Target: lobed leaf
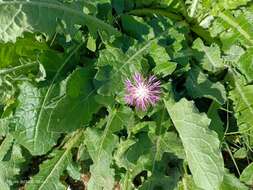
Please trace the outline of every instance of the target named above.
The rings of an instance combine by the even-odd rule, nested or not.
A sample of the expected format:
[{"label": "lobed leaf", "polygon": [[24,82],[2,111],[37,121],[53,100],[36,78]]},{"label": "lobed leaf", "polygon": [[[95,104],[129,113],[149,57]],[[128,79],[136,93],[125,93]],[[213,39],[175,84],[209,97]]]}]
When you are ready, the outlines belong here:
[{"label": "lobed leaf", "polygon": [[96,92],[92,85],[92,78],[94,75],[94,70],[86,68],[79,68],[72,73],[67,80],[66,93],[63,98],[59,101],[57,103],[51,114],[49,123],[47,128],[51,131],[58,132],[71,132],[79,128],[81,128],[88,124],[92,118],[92,115],[98,111],[101,106],[95,101],[95,97]]},{"label": "lobed leaf", "polygon": [[179,102],[175,103],[165,100],[164,101],[169,114],[178,132],[183,144],[185,151],[187,160],[191,171],[193,176],[194,181],[198,187],[208,190],[214,190],[219,189],[223,179],[224,173],[224,166],[222,156],[219,147],[220,143],[216,133],[208,128],[210,121],[204,113],[200,114],[192,102],[188,101],[185,99],[181,99]]},{"label": "lobed leaf", "polygon": [[34,155],[41,155],[45,153],[50,150],[53,145],[55,145],[58,135],[54,133],[47,131],[47,128],[51,113],[53,108],[50,104],[54,103],[54,99],[60,96],[60,87],[57,85],[53,85],[51,93],[49,96],[47,95],[49,91],[47,87],[45,88],[38,88],[29,82],[25,82],[20,85],[20,94],[18,98],[19,103],[17,107],[14,115],[11,119],[11,126],[14,131],[12,132],[14,137],[19,143],[25,147]]},{"label": "lobed leaf", "polygon": [[82,138],[83,133],[79,131],[78,131],[71,137],[65,145],[65,149],[63,150],[59,150],[55,151],[49,155],[53,158],[51,159],[46,161],[41,164],[39,173],[32,177],[32,178],[27,184],[25,188],[28,190],[62,190],[66,189],[64,185],[59,181],[60,177],[63,173],[63,172],[72,161],[72,158],[71,149],[79,143]]},{"label": "lobed leaf", "polygon": [[3,20],[0,25],[0,41],[7,42],[11,41],[15,42],[17,37],[19,37],[25,32],[40,32],[45,34],[48,38],[53,36],[56,30],[58,24],[58,20],[63,22],[63,28],[67,34],[72,35],[76,33],[77,29],[74,25],[86,25],[95,36],[95,31],[103,30],[111,34],[118,34],[118,31],[108,24],[104,22],[93,16],[84,13],[82,9],[85,7],[85,3],[80,1],[74,1],[71,3],[67,3],[62,1],[52,0],[0,0],[0,16]]},{"label": "lobed leaf", "polygon": [[213,100],[222,105],[225,103],[226,99],[226,91],[223,85],[219,82],[213,83],[215,82],[210,81],[206,75],[201,71],[201,69],[195,66],[193,66],[191,70],[188,73],[188,77],[187,75],[185,86],[187,90],[189,95],[194,98],[200,98],[204,97],[209,98]]}]

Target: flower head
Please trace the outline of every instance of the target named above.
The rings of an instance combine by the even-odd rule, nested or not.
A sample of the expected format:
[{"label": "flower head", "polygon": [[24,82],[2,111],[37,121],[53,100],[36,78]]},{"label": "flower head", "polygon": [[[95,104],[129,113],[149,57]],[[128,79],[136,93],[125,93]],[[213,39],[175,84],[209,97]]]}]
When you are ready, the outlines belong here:
[{"label": "flower head", "polygon": [[147,79],[144,79],[142,75],[138,73],[136,73],[133,77],[133,82],[132,82],[128,79],[125,81],[126,91],[125,99],[126,103],[130,105],[135,106],[139,109],[141,109],[144,111],[147,109],[150,104],[153,106],[159,101],[161,92],[160,87],[160,83],[155,76],[151,76]]}]

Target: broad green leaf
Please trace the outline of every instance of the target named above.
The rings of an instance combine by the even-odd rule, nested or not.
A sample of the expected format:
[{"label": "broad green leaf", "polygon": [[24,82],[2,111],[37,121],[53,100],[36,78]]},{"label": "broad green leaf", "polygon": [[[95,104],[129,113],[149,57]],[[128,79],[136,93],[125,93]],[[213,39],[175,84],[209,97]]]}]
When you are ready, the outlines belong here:
[{"label": "broad green leaf", "polygon": [[9,130],[9,126],[10,120],[7,118],[1,118],[0,121],[0,136],[6,136],[8,134]]},{"label": "broad green leaf", "polygon": [[[164,190],[168,190],[165,187],[173,187],[175,182],[175,178],[163,176],[164,171],[166,168],[166,166],[159,167],[164,162],[162,159],[165,152],[170,153],[182,159],[184,158],[184,154],[182,145],[179,139],[175,133],[171,132],[167,132],[163,134],[158,134],[150,133],[148,137],[146,133],[140,132],[142,133],[137,134],[135,139],[129,138],[124,141],[120,142],[114,155],[114,158],[118,166],[122,167],[131,172],[126,172],[122,179],[123,186],[131,189],[132,184],[131,181],[141,172],[145,170],[149,171],[151,175],[142,187],[141,189],[151,189],[157,186],[161,188],[165,188]],[[163,171],[160,171],[161,167]]]},{"label": "broad green leaf", "polygon": [[[5,157],[3,161],[1,158],[0,165],[0,171],[1,169],[0,176],[0,181],[1,189],[6,190],[14,189],[15,180],[16,181],[17,181],[20,174],[20,170],[24,168],[23,164],[24,162],[24,158],[22,154],[21,149],[17,144],[13,143],[8,152],[5,152],[5,156],[2,150],[2,155],[0,155]],[[8,140],[10,140],[9,138],[8,136]]]},{"label": "broad green leaf", "polygon": [[209,98],[216,101],[218,103],[222,105],[225,103],[226,99],[226,91],[224,86],[219,82],[213,83],[215,82],[210,81],[206,75],[202,72],[200,68],[196,67],[192,67],[192,68],[188,73],[188,75],[186,81],[185,86],[187,90],[189,95],[194,98],[200,98],[204,97]]},{"label": "broad green leaf", "polygon": [[124,11],[125,5],[125,0],[112,0],[112,5],[114,9],[115,9],[117,13],[122,13]]},{"label": "broad green leaf", "polygon": [[[163,190],[174,189],[180,176],[179,171],[173,171],[172,168],[169,168],[170,172],[171,172],[170,176],[163,176],[166,172],[167,164],[167,160],[165,163],[163,159],[165,154],[163,153],[170,153],[176,156],[181,159],[185,159],[185,156],[182,144],[176,133],[171,132],[167,132],[163,133],[161,129],[159,129],[157,136],[154,136],[154,134],[149,134],[153,143],[153,147],[143,160],[141,159],[138,160],[137,164],[144,163],[144,167],[145,169],[150,171],[151,173],[151,177],[149,177],[145,183],[144,183],[140,189],[144,190],[147,189],[155,189],[159,187],[159,189]],[[176,162],[174,159],[174,164],[176,164]],[[138,169],[138,164],[137,167]]]},{"label": "broad green leaf", "polygon": [[164,160],[166,153],[170,153],[177,157],[181,159],[185,159],[185,157],[182,143],[176,133],[172,132],[167,132],[169,125],[165,121],[168,116],[167,113],[166,108],[162,108],[162,110],[157,113],[158,116],[155,128],[150,128],[148,134],[152,143],[152,148],[145,157],[145,162],[144,169],[151,171],[151,177],[147,179],[147,180],[143,185],[141,189],[153,189],[159,187],[164,190],[169,189],[173,189],[173,188],[177,182],[179,176],[178,176],[177,172],[168,178],[164,177],[163,176],[166,171],[165,169],[167,164]]},{"label": "broad green leaf", "polygon": [[[167,154],[158,162],[157,160],[154,165],[154,163],[152,163],[152,170],[150,175],[148,171],[148,176],[139,189],[142,190],[152,190],[156,189],[163,190],[174,190],[177,185],[178,181],[180,180],[181,174],[179,167],[181,167],[182,162],[179,160],[174,160],[176,159],[169,155],[171,154]],[[167,164],[170,163],[173,162],[173,166]],[[145,160],[144,158],[143,161]]]},{"label": "broad green leaf", "polygon": [[253,92],[253,85],[244,85],[242,81],[240,80],[243,78],[232,70],[231,74],[234,84],[234,89],[229,92],[229,98],[233,101],[233,105],[234,115],[237,120],[236,122],[240,132],[244,135],[245,139],[249,139],[248,140],[244,142],[251,146],[253,142],[253,140],[252,136],[253,132],[252,122],[253,114],[252,98]]},{"label": "broad green leaf", "polygon": [[112,155],[113,151],[117,145],[118,137],[113,134],[112,123],[114,119],[116,114],[116,110],[111,110],[107,118],[107,122],[105,128],[101,130],[94,128],[88,128],[85,133],[85,143],[90,156],[93,161],[93,165],[90,167],[91,177],[88,184],[88,188],[92,190],[100,190],[104,189],[108,190],[114,188],[114,180],[115,172],[113,168],[111,168],[112,160]]},{"label": "broad green leaf", "polygon": [[52,152],[50,156],[53,158],[51,159],[46,161],[41,164],[40,167],[39,173],[32,177],[32,178],[27,184],[25,188],[25,189],[30,190],[65,190],[66,188],[60,181],[60,177],[63,173],[63,172],[72,161],[72,156],[71,149],[78,144],[79,144],[82,138],[83,133],[82,131],[78,131],[73,134],[73,135],[67,142],[63,150],[59,150]]},{"label": "broad green leaf", "polygon": [[184,177],[183,175],[182,181],[179,182],[178,186],[178,190],[203,190],[199,188],[198,188],[194,182],[193,178],[191,178],[193,177],[189,175],[185,175]]},{"label": "broad green leaf", "polygon": [[238,1],[230,0],[219,0],[219,5],[227,10],[230,9],[235,9],[240,6],[246,5],[247,3],[251,1],[252,0],[236,0]]},{"label": "broad green leaf", "polygon": [[145,132],[149,131],[150,128],[155,128],[156,126],[156,122],[152,121],[145,121],[143,122],[139,122],[137,123],[129,129],[129,133],[131,133],[136,134],[140,132],[144,132],[145,130]]},{"label": "broad green leaf", "polygon": [[245,147],[243,147],[239,149],[234,153],[234,157],[238,159],[243,159],[247,157],[247,151]]},{"label": "broad green leaf", "polygon": [[111,125],[110,127],[112,132],[116,132],[121,130],[125,127],[124,126],[128,129],[134,126],[134,116],[133,112],[130,108],[122,106],[118,109],[117,109],[116,113],[111,123]]},{"label": "broad green leaf", "polygon": [[253,48],[249,48],[246,53],[241,56],[237,64],[238,64],[238,67],[249,82],[252,82],[253,80]]},{"label": "broad green leaf", "polygon": [[154,157],[156,152],[152,152],[152,147],[155,146],[151,141],[147,134],[145,133],[140,133],[137,137],[136,139],[129,139],[120,142],[114,155],[114,158],[118,166],[126,169],[126,171],[132,171],[130,172],[126,172],[122,179],[124,186],[129,187],[127,188],[132,189],[133,184],[132,181],[138,174],[145,170],[147,170],[151,171],[153,167],[154,166],[155,166],[153,162],[156,162]]},{"label": "broad green leaf", "polygon": [[25,32],[40,32],[46,34],[49,38],[56,32],[56,28],[58,24],[58,20],[62,20],[63,27],[66,33],[71,35],[75,34],[76,30],[75,24],[86,25],[89,29],[95,35],[94,31],[103,30],[111,34],[118,34],[118,31],[111,26],[93,16],[85,14],[82,9],[85,7],[86,3],[79,1],[75,1],[67,3],[55,0],[29,0],[31,1],[23,0],[0,0],[0,16],[2,20],[0,27],[0,41],[6,42],[11,41],[15,41],[17,37],[21,36]]},{"label": "broad green leaf", "polygon": [[194,16],[198,8],[199,0],[192,0],[189,12],[189,16],[191,17],[195,17]]},{"label": "broad green leaf", "polygon": [[209,126],[210,129],[216,131],[216,132],[218,135],[220,140],[222,140],[224,136],[224,124],[218,112],[218,111],[220,107],[220,106],[217,102],[213,101],[208,110],[207,115],[211,120],[211,122]]},{"label": "broad green leaf", "polygon": [[249,85],[245,86],[240,83],[235,78],[235,88],[231,91],[230,92],[230,99],[233,100],[233,104],[235,113],[235,117],[237,118],[237,122],[240,131],[246,131],[244,130],[250,131],[248,130],[252,129],[253,115],[253,107],[252,103],[253,99],[253,85]]},{"label": "broad green leaf", "polygon": [[83,127],[89,123],[92,118],[92,115],[98,111],[101,106],[96,102],[94,97],[95,95],[95,90],[92,84],[92,79],[94,75],[94,70],[87,68],[78,68],[71,74],[67,80],[66,95],[59,101],[57,103],[55,107],[52,112],[48,128],[50,131],[61,132],[70,132],[76,129]]},{"label": "broad green leaf", "polygon": [[3,141],[1,142],[0,149],[0,161],[4,159],[4,157],[11,148],[13,144],[14,140],[12,136],[11,135],[7,135]]},{"label": "broad green leaf", "polygon": [[12,185],[13,185],[13,184],[12,180],[16,179],[13,177],[19,174],[19,169],[15,167],[15,165],[14,163],[4,162],[0,162],[0,171],[1,169],[0,177],[0,181],[1,189],[4,190],[10,190]]},{"label": "broad green leaf", "polygon": [[175,62],[170,61],[171,58],[170,57],[167,52],[165,48],[161,46],[157,43],[153,43],[150,48],[150,55],[153,59],[156,65],[153,70],[155,75],[161,75],[164,77],[165,77],[173,73],[174,70],[176,69],[177,65]]},{"label": "broad green leaf", "polygon": [[0,68],[2,68],[10,66],[15,66],[20,65],[20,60],[23,59],[36,60],[39,55],[39,51],[40,52],[44,50],[49,50],[49,49],[45,43],[42,43],[36,40],[32,35],[30,36],[26,35],[25,38],[19,39],[18,38],[15,44],[12,43],[0,44]]},{"label": "broad green leaf", "polygon": [[49,123],[50,114],[54,108],[50,104],[54,103],[54,99],[61,95],[60,89],[59,85],[53,85],[51,90],[51,94],[48,96],[49,90],[47,87],[42,88],[38,88],[32,84],[28,82],[24,82],[19,86],[20,92],[18,99],[19,103],[11,120],[12,120],[11,125],[14,131],[12,132],[14,137],[19,143],[25,147],[34,155],[41,155],[45,153],[50,150],[53,145],[55,145],[58,135],[47,131],[48,121]]},{"label": "broad green leaf", "polygon": [[78,163],[72,162],[70,162],[66,169],[70,177],[76,180],[80,180],[81,179],[81,175],[80,171],[81,167]]},{"label": "broad green leaf", "polygon": [[178,103],[173,103],[164,99],[165,105],[172,120],[178,132],[183,144],[185,150],[186,156],[194,181],[198,187],[202,188],[206,190],[217,190],[222,182],[224,174],[224,166],[222,156],[219,148],[220,144],[217,134],[213,131],[208,128],[210,121],[204,113],[200,114],[197,109],[192,102],[188,101],[185,99],[181,99]]},{"label": "broad green leaf", "polygon": [[232,174],[230,174],[227,170],[226,173],[225,173],[223,181],[221,185],[220,190],[247,190],[249,189],[245,184],[241,183],[239,179],[237,178]]},{"label": "broad green leaf", "polygon": [[93,190],[104,189],[112,189],[114,185],[114,176],[115,174],[114,169],[111,168],[112,160],[112,152],[115,147],[117,143],[117,137],[111,134],[107,134],[107,128],[102,134],[102,132],[95,129],[89,129],[89,127],[85,133],[86,137],[86,145],[88,149],[88,151],[94,163],[91,167],[90,170],[91,174],[91,178],[88,185],[89,189]]},{"label": "broad green leaf", "polygon": [[240,177],[240,180],[245,183],[249,185],[252,185],[253,183],[253,163],[252,163],[246,167],[243,171]]},{"label": "broad green leaf", "polygon": [[193,46],[192,48],[196,50],[193,55],[196,59],[196,60],[200,61],[200,63],[203,68],[204,69],[211,72],[215,72],[219,71],[224,68],[223,59],[222,61],[220,49],[218,45],[217,44],[213,44],[209,47],[204,45],[203,41],[199,38],[194,41]]},{"label": "broad green leaf", "polygon": [[138,17],[136,17],[129,15],[124,15],[124,13],[121,17],[122,26],[124,31],[129,35],[133,37],[138,40],[142,41],[145,39],[149,39],[153,36],[151,32],[151,27],[144,22],[142,18]]},{"label": "broad green leaf", "polygon": [[[136,139],[127,139],[126,141],[122,141],[119,145],[118,151],[120,151],[115,154],[117,160],[119,160],[120,166],[132,171],[132,175],[133,174],[137,175],[140,172],[145,168],[145,166],[140,164],[140,163],[144,164],[142,159],[150,153],[150,150],[152,146],[152,142],[146,133],[140,133],[137,137]],[[151,164],[152,160],[150,158],[146,158],[145,162],[147,162]],[[134,173],[133,169],[137,170],[139,170]],[[125,152],[121,151],[124,150]]]},{"label": "broad green leaf", "polygon": [[158,134],[158,136],[154,136],[154,134],[150,134],[152,141],[154,141],[155,146],[153,152],[154,150],[154,162],[157,161],[161,160],[163,155],[165,152],[174,154],[176,156],[181,159],[184,159],[185,157],[185,156],[182,144],[176,133],[172,132],[166,132],[163,134]]},{"label": "broad green leaf", "polygon": [[232,45],[226,52],[225,50],[225,54],[227,55],[223,56],[223,57],[225,61],[231,62],[235,62],[235,63],[239,62],[240,58],[245,52],[245,50],[240,46],[236,45]]},{"label": "broad green leaf", "polygon": [[100,55],[96,64],[99,68],[97,73],[95,77],[95,83],[98,88],[98,92],[99,94],[108,96],[117,93],[121,92],[124,88],[124,82],[128,76],[129,77],[136,72],[141,72],[141,62],[143,58],[142,56],[149,46],[148,44],[140,49],[136,51],[130,49],[125,55],[120,49],[109,46],[106,47],[106,49],[101,51]]},{"label": "broad green leaf", "polygon": [[177,66],[178,65],[174,62],[167,61],[169,62],[166,63],[158,64],[153,70],[156,75],[163,75],[161,76],[165,77],[173,73],[175,70]]},{"label": "broad green leaf", "polygon": [[220,38],[223,44],[223,49],[228,49],[233,45],[239,42],[245,47],[249,47],[253,45],[253,35],[252,22],[250,22],[251,18],[246,15],[248,11],[244,11],[243,13],[236,14],[236,16],[235,16],[229,11],[219,11],[217,19],[215,20],[211,29],[212,34],[215,36],[219,35]]}]

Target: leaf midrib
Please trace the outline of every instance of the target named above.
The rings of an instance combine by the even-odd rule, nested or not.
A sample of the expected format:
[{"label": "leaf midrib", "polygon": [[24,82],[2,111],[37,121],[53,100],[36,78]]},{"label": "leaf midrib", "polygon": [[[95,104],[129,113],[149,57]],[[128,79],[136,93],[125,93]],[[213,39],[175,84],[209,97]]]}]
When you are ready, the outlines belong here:
[{"label": "leaf midrib", "polygon": [[[196,157],[194,152],[190,152],[186,150],[188,150],[187,148],[185,151],[187,159],[189,158],[189,156],[190,154],[195,163],[199,163],[200,164],[195,164],[196,168],[198,168],[198,172],[199,171],[206,177],[209,184],[209,185],[213,187],[213,184],[212,184],[210,179],[206,172],[205,171],[204,167],[202,166],[202,162],[197,158]],[[174,119],[174,122],[178,122],[181,123],[182,121],[182,124],[187,123],[192,124],[202,129],[204,128],[202,127],[201,127],[194,123],[185,121],[184,119]],[[188,144],[183,140],[187,138],[188,137],[183,137],[182,133],[178,134],[181,136],[182,142],[184,147],[188,147]],[[216,165],[215,164],[217,171],[219,171]],[[187,114],[185,113],[181,114],[183,115]],[[178,127],[177,130],[180,130]]]},{"label": "leaf midrib", "polygon": [[77,131],[77,133],[69,140],[71,141],[67,147],[65,151],[60,158],[56,163],[52,169],[49,174],[45,179],[38,189],[39,190],[41,190],[44,186],[49,178],[51,177],[54,172],[63,161],[64,163],[64,160],[67,156],[72,148],[78,141],[81,136],[82,136],[82,132]]},{"label": "leaf midrib", "polygon": [[202,45],[203,50],[211,64],[215,67],[213,68],[217,68],[218,66],[217,67],[218,63],[217,65],[216,63],[213,59],[211,55],[209,55],[209,53],[207,49],[203,43],[203,47]]},{"label": "leaf midrib", "polygon": [[192,17],[194,16],[197,9],[198,1],[199,0],[193,0],[192,5],[191,7],[189,16]]},{"label": "leaf midrib", "polygon": [[119,34],[119,32],[114,28],[108,24],[97,18],[93,16],[85,14],[82,12],[66,6],[67,5],[62,4],[58,4],[46,2],[41,2],[35,1],[37,2],[31,1],[3,1],[5,2],[0,2],[0,6],[3,5],[28,5],[41,7],[45,7],[51,9],[61,10],[70,13],[68,14],[73,14],[81,17],[87,20],[88,20],[89,23],[97,23],[98,26],[102,27],[108,31],[115,34]]},{"label": "leaf midrib", "polygon": [[219,14],[220,18],[235,29],[236,30],[246,39],[253,45],[253,40],[251,35],[241,27],[241,25],[236,22],[236,21],[232,19],[224,13],[222,12],[220,13]]},{"label": "leaf midrib", "polygon": [[[53,79],[46,93],[42,102],[42,104],[39,111],[38,120],[37,118],[34,134],[33,146],[36,151],[36,146],[35,146],[37,141],[38,135],[38,127],[40,124],[42,115],[43,115],[45,109],[46,103],[48,99],[51,94],[51,92],[54,86],[54,83],[58,77],[60,73],[65,66],[68,62],[69,60],[81,46],[83,44],[79,44],[73,51],[66,59],[65,61],[58,70]],[[48,123],[49,125],[49,122]]]},{"label": "leaf midrib", "polygon": [[111,114],[110,114],[108,119],[107,122],[107,123],[102,136],[101,139],[98,150],[97,152],[98,152],[96,157],[96,161],[100,161],[98,160],[101,159],[101,155],[104,143],[110,128],[112,122],[116,114],[116,110],[117,109],[113,110]]}]

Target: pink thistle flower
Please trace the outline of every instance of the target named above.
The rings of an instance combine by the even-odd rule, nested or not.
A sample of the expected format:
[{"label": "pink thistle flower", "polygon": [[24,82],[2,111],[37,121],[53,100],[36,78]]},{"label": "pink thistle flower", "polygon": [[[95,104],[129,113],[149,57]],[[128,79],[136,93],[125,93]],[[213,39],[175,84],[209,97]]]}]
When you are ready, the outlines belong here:
[{"label": "pink thistle flower", "polygon": [[125,99],[126,103],[132,106],[136,106],[138,109],[142,109],[143,111],[147,110],[148,106],[151,105],[153,106],[159,101],[161,92],[160,87],[160,83],[155,76],[151,76],[147,79],[144,79],[142,75],[138,73],[136,73],[133,77],[134,82],[133,83],[128,79],[125,81],[126,91]]}]

